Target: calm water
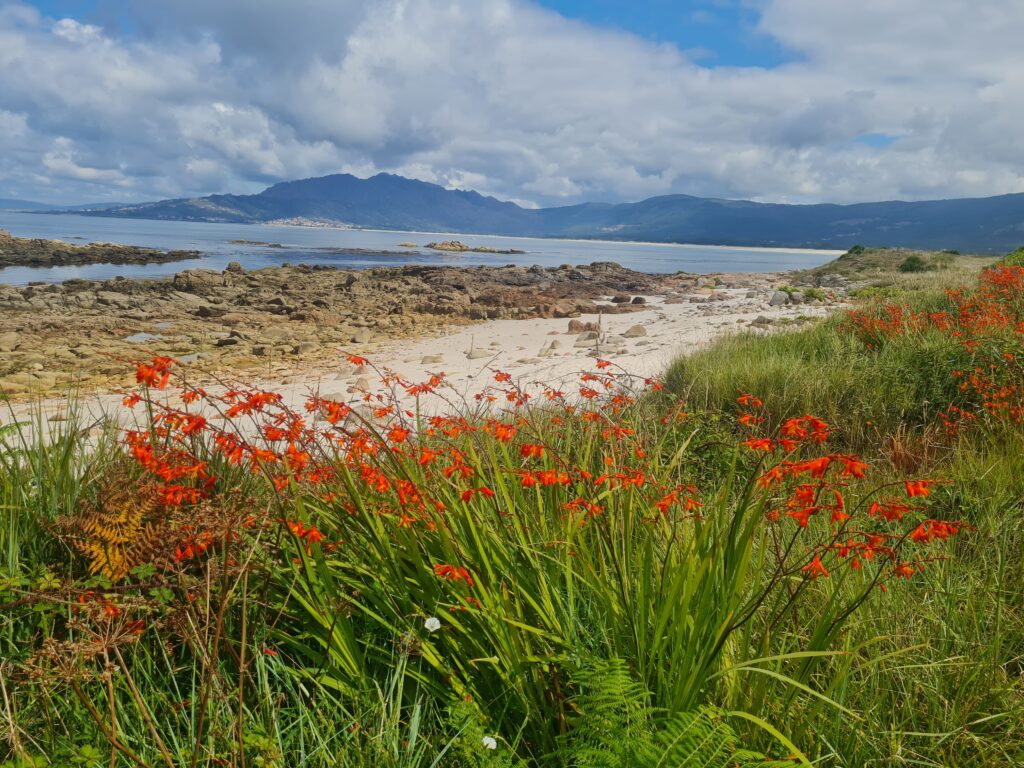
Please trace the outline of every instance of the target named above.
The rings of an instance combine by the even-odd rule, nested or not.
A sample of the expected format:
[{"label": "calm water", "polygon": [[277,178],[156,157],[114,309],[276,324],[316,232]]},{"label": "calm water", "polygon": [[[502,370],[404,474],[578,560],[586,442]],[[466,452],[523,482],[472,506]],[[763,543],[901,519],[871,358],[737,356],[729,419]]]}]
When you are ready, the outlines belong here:
[{"label": "calm water", "polygon": [[[149,265],[119,265],[101,264],[78,267],[36,268],[13,267],[0,270],[0,282],[19,285],[35,281],[58,282],[73,278],[100,280],[121,276],[132,278],[167,276],[185,269],[200,267],[221,270],[231,261],[239,261],[247,270],[287,263],[325,264],[352,268],[412,264],[498,265],[510,264],[555,266],[566,263],[577,264],[612,260],[632,269],[651,273],[741,271],[772,271],[814,267],[831,260],[842,251],[816,250],[794,250],[549,239],[433,233],[324,229],[303,227],[140,220],[0,211],[0,227],[16,236],[65,240],[72,243],[112,242],[170,250],[197,250],[206,255],[200,259]],[[456,238],[469,245],[522,250],[524,255],[474,254],[443,254],[421,249],[401,249],[398,244],[407,241],[419,244]],[[396,252],[382,255],[332,253],[332,249],[354,248]],[[284,247],[234,243],[234,239],[278,244]]]}]

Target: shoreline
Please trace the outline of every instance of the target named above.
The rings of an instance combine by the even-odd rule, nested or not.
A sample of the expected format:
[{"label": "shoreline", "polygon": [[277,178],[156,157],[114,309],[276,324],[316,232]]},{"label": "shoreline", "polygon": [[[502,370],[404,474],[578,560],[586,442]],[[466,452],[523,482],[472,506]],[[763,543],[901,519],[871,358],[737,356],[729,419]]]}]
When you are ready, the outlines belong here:
[{"label": "shoreline", "polygon": [[623,239],[585,238],[572,237],[488,234],[451,231],[398,230],[351,226],[325,227],[315,227],[307,225],[264,222],[227,222],[201,221],[115,216],[105,216],[80,212],[22,211],[31,215],[76,216],[84,218],[101,218],[134,221],[151,221],[181,223],[192,225],[202,224],[242,226],[259,226],[272,228],[325,229],[346,231],[424,235],[496,238],[519,240],[550,240],[577,243],[596,243],[610,245],[695,248],[706,248],[731,251],[755,250],[776,253],[788,252],[827,255],[839,255],[846,252],[845,248],[838,249],[777,246],[709,244],[704,243],[643,241]]},{"label": "shoreline", "polygon": [[[515,240],[552,240],[576,243],[596,243],[608,245],[618,245],[693,248],[706,248],[731,251],[745,251],[754,249],[770,253],[782,253],[789,252],[839,256],[849,249],[832,249],[776,246],[708,244],[670,241],[661,242],[653,241],[622,240],[598,238],[574,238],[570,237],[486,234],[459,232],[422,231],[418,230],[393,230],[368,227],[338,226],[339,231],[363,231],[367,232],[424,235],[435,237],[455,235],[468,238],[475,237],[508,239]],[[329,227],[315,227],[310,225],[263,222],[238,222],[239,225],[307,229],[320,229]],[[222,224],[226,222],[186,222],[192,224],[201,223]],[[108,217],[112,218],[130,218],[128,217]]]},{"label": "shoreline", "polygon": [[[631,271],[609,261],[574,267],[502,267],[414,266],[341,269],[334,267],[273,267],[247,272],[236,263],[221,271],[191,268],[168,278],[141,280],[77,281],[20,287],[0,286],[0,392],[16,400],[59,394],[75,383],[87,392],[123,387],[134,369],[126,362],[168,355],[212,376],[278,374],[284,376],[337,359],[343,349],[363,354],[390,343],[408,346],[427,338],[443,338],[467,327],[494,327],[485,321],[556,321],[567,328],[572,319],[578,327],[577,334],[592,333],[596,324],[653,310],[713,324],[717,315],[733,313],[728,322],[750,326],[762,314],[765,326],[788,311],[795,316],[832,303],[822,292],[794,301],[776,289],[787,279],[787,273],[741,273],[654,275]],[[541,358],[542,348],[533,340],[516,358]],[[587,348],[581,337],[571,342]]]},{"label": "shoreline", "polygon": [[[472,403],[495,385],[495,372],[502,372],[534,399],[541,399],[546,387],[565,387],[566,396],[576,396],[580,373],[596,371],[597,360],[604,360],[639,380],[661,376],[673,361],[730,334],[748,331],[765,334],[817,320],[841,308],[842,304],[764,306],[748,297],[749,288],[718,289],[719,299],[695,303],[650,295],[639,311],[607,314],[613,307],[602,302],[596,313],[584,313],[576,317],[485,320],[462,326],[443,326],[407,339],[394,338],[335,347],[327,358],[271,363],[264,367],[218,370],[200,363],[177,370],[188,377],[190,384],[221,393],[234,384],[280,393],[284,403],[300,411],[310,395],[346,403],[358,410],[377,394],[386,394],[373,370],[348,363],[347,354],[359,354],[374,368],[393,373],[409,384],[426,382],[439,373],[445,376],[435,403]],[[81,390],[72,395],[40,397],[10,402],[8,411],[0,411],[0,425],[31,416],[38,408],[46,423],[62,418],[72,402],[87,419],[98,424],[112,416],[125,415],[121,400],[134,386],[134,366],[124,362],[120,376],[103,387]],[[157,395],[174,408],[186,407],[173,387]],[[401,396],[400,401],[409,409],[419,408],[414,396]],[[217,413],[205,413],[209,419],[219,418]]]}]

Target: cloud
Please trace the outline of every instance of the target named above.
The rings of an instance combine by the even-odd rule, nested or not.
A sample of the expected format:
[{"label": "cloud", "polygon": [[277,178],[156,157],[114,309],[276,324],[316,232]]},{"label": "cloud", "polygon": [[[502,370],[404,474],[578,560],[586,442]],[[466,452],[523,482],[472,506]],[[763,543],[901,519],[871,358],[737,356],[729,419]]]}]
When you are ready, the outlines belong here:
[{"label": "cloud", "polygon": [[1024,118],[1024,19],[1017,0],[969,4],[945,0],[751,0],[760,13],[757,31],[792,52],[792,61],[772,68],[710,66],[708,55],[563,18],[527,0],[294,0],[285,7],[275,0],[108,0],[97,18],[50,19],[22,2],[0,0],[0,196],[79,200],[137,199],[257,190],[274,181],[344,171],[365,175],[387,170],[531,204],[634,199],[672,192],[783,201],[837,201],[982,195],[1024,190],[1024,145],[1014,139]]}]

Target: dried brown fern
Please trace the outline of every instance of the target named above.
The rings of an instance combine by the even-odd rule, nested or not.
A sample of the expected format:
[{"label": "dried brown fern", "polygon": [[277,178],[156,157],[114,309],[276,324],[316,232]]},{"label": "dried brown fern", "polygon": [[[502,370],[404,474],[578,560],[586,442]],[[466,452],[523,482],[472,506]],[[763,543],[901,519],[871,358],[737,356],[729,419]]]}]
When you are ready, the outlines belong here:
[{"label": "dried brown fern", "polygon": [[98,482],[94,499],[84,501],[76,514],[60,521],[61,531],[72,546],[89,560],[88,570],[91,575],[101,574],[112,581],[120,581],[136,566],[162,560],[166,552],[168,520],[156,486],[151,483],[141,483],[122,469],[113,469]]}]

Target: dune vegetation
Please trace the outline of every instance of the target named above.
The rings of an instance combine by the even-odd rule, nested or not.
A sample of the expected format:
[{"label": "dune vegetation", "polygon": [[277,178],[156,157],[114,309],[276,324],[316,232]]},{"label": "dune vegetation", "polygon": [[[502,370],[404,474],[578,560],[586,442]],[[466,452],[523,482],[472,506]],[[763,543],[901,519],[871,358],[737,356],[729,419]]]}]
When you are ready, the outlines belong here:
[{"label": "dune vegetation", "polygon": [[275,393],[242,386],[204,390],[187,381],[168,357],[137,363],[138,389],[123,400],[128,429],[86,423],[72,410],[63,421],[30,420],[4,427],[0,464],[0,765],[7,766],[621,766],[999,766],[1024,764],[1024,267],[1007,261],[973,273],[946,269],[902,276],[864,294],[851,310],[791,332],[732,336],[675,363],[661,380],[640,380],[602,359],[571,388],[535,390],[495,369],[490,390],[474,402],[448,402],[443,376],[412,383],[378,370],[391,395],[354,405],[312,397],[296,410]]}]

